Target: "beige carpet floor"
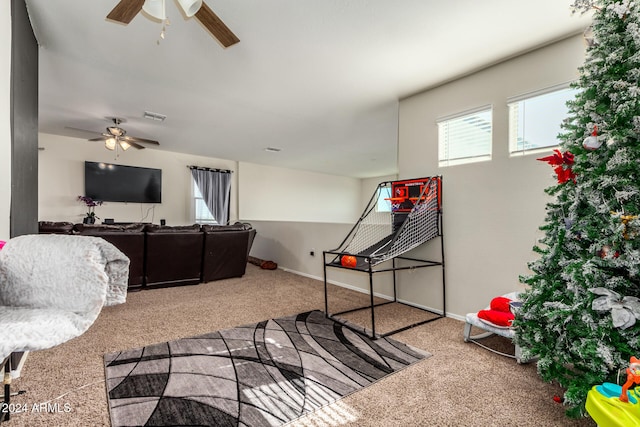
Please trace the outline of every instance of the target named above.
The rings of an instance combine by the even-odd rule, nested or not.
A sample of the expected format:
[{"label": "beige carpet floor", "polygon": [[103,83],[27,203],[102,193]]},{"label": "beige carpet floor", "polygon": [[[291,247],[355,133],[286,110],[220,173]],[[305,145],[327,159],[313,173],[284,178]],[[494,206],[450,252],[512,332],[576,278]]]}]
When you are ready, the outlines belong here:
[{"label": "beige carpet floor", "polygon": [[[323,283],[279,270],[269,272],[249,264],[245,277],[191,286],[157,289],[130,293],[126,305],[105,308],[96,322],[84,335],[53,349],[30,353],[21,375],[13,384],[13,390],[26,390],[25,394],[14,397],[11,402],[24,412],[14,414],[7,427],[30,426],[109,426],[109,419],[104,380],[103,354],[204,333],[315,309],[324,310]],[[444,318],[397,334],[393,338],[430,352],[433,356],[313,414],[290,424],[298,426],[593,426],[591,419],[571,420],[565,418],[563,405],[554,402],[553,396],[563,393],[558,387],[541,381],[536,372],[535,364],[519,365],[512,359],[491,353],[462,339],[463,322],[449,318]],[[426,316],[422,311],[393,304],[376,310],[377,331],[383,332]],[[332,286],[330,307],[333,312],[366,304],[367,295]],[[497,336],[491,344],[512,351],[512,344]],[[351,321],[367,322],[368,312],[348,316]]]}]

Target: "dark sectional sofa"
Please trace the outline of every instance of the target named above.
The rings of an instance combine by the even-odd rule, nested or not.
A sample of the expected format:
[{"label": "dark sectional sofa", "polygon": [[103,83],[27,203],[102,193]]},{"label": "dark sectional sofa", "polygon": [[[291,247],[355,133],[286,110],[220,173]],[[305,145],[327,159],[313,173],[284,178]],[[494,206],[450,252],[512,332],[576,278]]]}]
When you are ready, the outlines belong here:
[{"label": "dark sectional sofa", "polygon": [[153,287],[195,284],[228,278],[244,276],[248,257],[256,232],[249,224],[241,223],[226,226],[214,225],[166,226],[139,223],[116,225],[73,224],[69,222],[54,222],[40,221],[39,226],[39,233],[77,234],[102,237],[122,251],[130,260],[129,289]]}]

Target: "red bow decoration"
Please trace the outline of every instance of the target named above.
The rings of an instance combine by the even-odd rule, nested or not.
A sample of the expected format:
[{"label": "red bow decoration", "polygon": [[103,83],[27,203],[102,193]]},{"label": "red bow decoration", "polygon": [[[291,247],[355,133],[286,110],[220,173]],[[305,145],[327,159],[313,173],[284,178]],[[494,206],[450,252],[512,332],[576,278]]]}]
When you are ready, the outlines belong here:
[{"label": "red bow decoration", "polygon": [[559,165],[565,164],[571,166],[574,162],[574,155],[568,151],[564,153],[557,149],[553,151],[557,154],[549,156],[537,159],[537,160],[542,161],[548,162],[549,164],[554,166]]},{"label": "red bow decoration", "polygon": [[[574,155],[568,151],[564,153],[556,149],[553,155],[537,159],[537,160],[546,162],[553,166],[557,166],[554,169],[557,175],[558,181],[561,184],[571,180],[575,181],[576,176],[571,169],[571,167],[574,163]],[[564,167],[566,164],[566,168]]]}]

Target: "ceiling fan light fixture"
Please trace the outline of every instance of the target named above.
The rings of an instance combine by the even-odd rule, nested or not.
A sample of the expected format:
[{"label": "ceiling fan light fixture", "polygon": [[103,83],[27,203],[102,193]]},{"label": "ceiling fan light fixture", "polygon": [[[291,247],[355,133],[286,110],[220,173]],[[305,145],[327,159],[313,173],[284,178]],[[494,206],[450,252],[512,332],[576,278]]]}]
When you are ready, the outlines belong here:
[{"label": "ceiling fan light fixture", "polygon": [[115,138],[110,138],[106,140],[105,141],[105,148],[112,151],[115,150],[116,145],[116,141]]},{"label": "ceiling fan light fixture", "polygon": [[166,19],[165,0],[146,0],[142,6],[142,10],[149,15],[159,20],[163,21]]},{"label": "ceiling fan light fixture", "polygon": [[176,0],[184,12],[187,17],[191,17],[196,14],[201,7],[202,5],[202,0]]},{"label": "ceiling fan light fixture", "polygon": [[127,133],[123,129],[116,126],[111,126],[113,127],[107,127],[107,132],[112,135],[117,137],[121,137],[125,135]]},{"label": "ceiling fan light fixture", "polygon": [[131,145],[127,142],[123,140],[119,140],[118,142],[123,151],[125,151],[131,147]]}]

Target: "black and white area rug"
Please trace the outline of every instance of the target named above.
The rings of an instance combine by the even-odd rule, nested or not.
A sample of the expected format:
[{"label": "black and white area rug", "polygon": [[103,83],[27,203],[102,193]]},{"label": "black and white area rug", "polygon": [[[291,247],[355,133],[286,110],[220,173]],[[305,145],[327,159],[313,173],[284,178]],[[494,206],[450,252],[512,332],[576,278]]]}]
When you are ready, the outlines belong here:
[{"label": "black and white area rug", "polygon": [[112,426],[262,426],[278,426],[318,409],[429,356],[431,354],[388,338],[372,340],[329,319],[319,310],[202,335],[105,355],[105,367],[108,398]]}]

